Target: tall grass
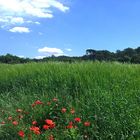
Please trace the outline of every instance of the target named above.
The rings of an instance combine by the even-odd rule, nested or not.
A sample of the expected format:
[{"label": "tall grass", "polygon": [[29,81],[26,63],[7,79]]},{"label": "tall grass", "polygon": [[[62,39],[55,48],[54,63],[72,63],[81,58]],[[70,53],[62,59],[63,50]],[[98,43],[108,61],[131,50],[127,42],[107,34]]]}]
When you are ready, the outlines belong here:
[{"label": "tall grass", "polygon": [[[57,62],[53,63],[50,63],[36,63],[13,65],[0,65],[0,110],[1,108],[0,117],[0,121],[2,121],[14,113],[17,108],[21,108],[30,111],[30,105],[35,100],[39,99],[43,101],[56,97],[62,102],[62,106],[67,107],[74,107],[80,117],[85,120],[87,119],[95,123],[90,132],[88,139],[93,140],[93,139],[98,140],[130,140],[139,140],[140,138],[140,65],[123,64],[117,63],[91,62],[71,63],[73,64]],[[0,129],[0,139],[5,140],[11,140],[16,139],[15,133],[13,128],[7,130],[1,124]],[[57,140],[64,140],[63,135],[56,134]],[[76,139],[84,139],[82,136]],[[5,113],[2,113],[4,109]]]}]

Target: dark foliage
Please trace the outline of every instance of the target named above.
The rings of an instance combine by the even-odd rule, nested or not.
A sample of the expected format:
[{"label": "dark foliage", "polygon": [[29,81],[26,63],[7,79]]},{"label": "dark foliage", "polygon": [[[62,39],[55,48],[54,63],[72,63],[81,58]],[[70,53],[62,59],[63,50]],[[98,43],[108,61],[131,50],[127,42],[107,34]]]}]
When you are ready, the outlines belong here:
[{"label": "dark foliage", "polygon": [[20,63],[37,62],[41,62],[56,61],[60,61],[67,62],[71,63],[76,61],[89,60],[96,61],[94,60],[103,61],[118,61],[124,63],[133,63],[140,64],[140,47],[139,47],[135,49],[131,48],[127,48],[121,51],[122,50],[118,50],[114,53],[107,50],[100,50],[88,49],[86,50],[86,54],[82,56],[76,57],[62,56],[54,57],[56,56],[46,57],[42,59],[38,59],[22,58],[9,54],[3,55],[0,56],[0,63],[15,64]]}]

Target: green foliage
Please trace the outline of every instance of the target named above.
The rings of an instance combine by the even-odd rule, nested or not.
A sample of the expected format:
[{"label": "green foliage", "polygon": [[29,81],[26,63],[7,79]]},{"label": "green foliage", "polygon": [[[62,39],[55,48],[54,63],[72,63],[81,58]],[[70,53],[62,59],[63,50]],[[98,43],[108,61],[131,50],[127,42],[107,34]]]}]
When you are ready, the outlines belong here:
[{"label": "green foliage", "polygon": [[[21,108],[26,111],[31,113],[23,119],[24,126],[29,127],[29,120],[32,120],[31,115],[39,120],[43,119],[47,116],[40,116],[44,112],[43,108],[39,107],[37,112],[33,112],[31,109],[31,105],[34,101],[39,99],[43,102],[48,101],[55,97],[58,98],[60,103],[61,103],[60,108],[64,107],[68,109],[73,108],[76,110],[75,117],[80,117],[84,121],[88,121],[92,122],[92,126],[88,129],[86,129],[79,124],[80,129],[81,131],[73,129],[67,130],[63,133],[60,131],[57,132],[53,131],[56,140],[70,139],[106,140],[136,140],[140,139],[140,109],[139,105],[140,101],[140,65],[122,64],[117,62],[113,63],[97,62],[91,62],[71,63],[73,64],[57,62],[53,63],[34,63],[13,65],[9,65],[1,64],[0,67],[0,122],[6,120],[10,115],[14,116],[16,108]],[[8,129],[0,125],[0,139],[4,140],[17,139],[17,134],[14,127]],[[52,105],[52,108],[46,108],[46,112],[52,112],[51,117],[53,117],[57,111],[57,107]],[[69,115],[65,115],[61,118],[67,118],[66,122],[62,122],[62,124],[67,124],[67,121],[71,119]],[[61,114],[57,113],[58,118]],[[55,109],[55,112],[50,111]]]}]

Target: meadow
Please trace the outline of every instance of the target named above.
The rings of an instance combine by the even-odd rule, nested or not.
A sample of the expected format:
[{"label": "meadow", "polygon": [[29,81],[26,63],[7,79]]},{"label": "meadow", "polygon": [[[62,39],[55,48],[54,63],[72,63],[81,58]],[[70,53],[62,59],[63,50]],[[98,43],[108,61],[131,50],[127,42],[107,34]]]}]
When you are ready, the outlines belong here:
[{"label": "meadow", "polygon": [[35,63],[11,65],[5,64],[0,64],[0,140],[18,140],[22,139],[27,140],[140,140],[140,65],[128,64],[123,64],[115,62],[80,62],[74,63],[51,62],[47,63]]}]

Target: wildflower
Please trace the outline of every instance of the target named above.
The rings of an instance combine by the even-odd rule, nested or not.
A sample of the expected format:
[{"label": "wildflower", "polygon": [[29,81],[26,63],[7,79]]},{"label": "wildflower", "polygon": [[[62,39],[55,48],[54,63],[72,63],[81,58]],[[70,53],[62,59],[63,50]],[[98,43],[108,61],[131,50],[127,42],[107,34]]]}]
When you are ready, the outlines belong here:
[{"label": "wildflower", "polygon": [[62,108],[61,111],[63,113],[67,112],[66,111],[66,108]]},{"label": "wildflower", "polygon": [[21,109],[17,109],[16,112],[20,113],[24,110]]},{"label": "wildflower", "polygon": [[4,125],[5,123],[5,121],[2,121],[0,124]]},{"label": "wildflower", "polygon": [[36,104],[34,103],[30,106],[34,107]]},{"label": "wildflower", "polygon": [[55,123],[54,123],[48,127],[52,128],[51,129],[55,127]]},{"label": "wildflower", "polygon": [[48,130],[49,128],[49,126],[47,125],[43,125],[43,129]]},{"label": "wildflower", "polygon": [[84,122],[84,126],[90,126],[90,122],[86,121],[88,122]]},{"label": "wildflower", "polygon": [[68,126],[66,127],[69,129],[73,128],[73,122],[69,122]]},{"label": "wildflower", "polygon": [[33,121],[32,124],[35,125],[37,124],[37,121]]},{"label": "wildflower", "polygon": [[69,129],[73,128],[73,125],[68,125],[67,128]]},{"label": "wildflower", "polygon": [[55,102],[59,100],[57,98],[53,98],[54,103]]},{"label": "wildflower", "polygon": [[36,103],[34,104],[42,104],[44,103],[39,100],[38,100],[34,102]]},{"label": "wildflower", "polygon": [[31,129],[29,130],[34,131],[39,131],[41,129],[39,127],[33,126],[29,128]]},{"label": "wildflower", "polygon": [[45,122],[49,125],[55,124],[54,123],[52,120],[48,119],[46,119]]},{"label": "wildflower", "polygon": [[76,121],[74,122],[81,122],[81,120],[82,119],[78,118],[73,119]]},{"label": "wildflower", "polygon": [[23,115],[20,115],[18,116],[20,120],[21,119],[23,118]]},{"label": "wildflower", "polygon": [[17,124],[18,126],[18,122],[17,121],[13,121],[12,124],[16,126]]},{"label": "wildflower", "polygon": [[23,131],[21,129],[18,133],[19,136],[23,138],[25,135]]},{"label": "wildflower", "polygon": [[76,113],[75,112],[74,108],[73,110],[72,108],[70,112],[72,113],[70,114],[72,114]]},{"label": "wildflower", "polygon": [[50,105],[51,103],[52,102],[47,102],[47,105]]},{"label": "wildflower", "polygon": [[12,117],[10,116],[9,115],[8,120],[12,120]]},{"label": "wildflower", "polygon": [[51,120],[50,119],[46,119],[45,121],[49,126],[49,128],[54,128],[55,127],[55,123]]},{"label": "wildflower", "polygon": [[50,135],[49,138],[49,140],[54,140],[54,139],[53,135]]},{"label": "wildflower", "polygon": [[41,134],[40,129],[39,127],[33,126],[29,128],[31,129],[30,130],[34,132],[34,134],[38,135]]},{"label": "wildflower", "polygon": [[39,131],[34,131],[34,134],[39,135],[42,133]]}]

